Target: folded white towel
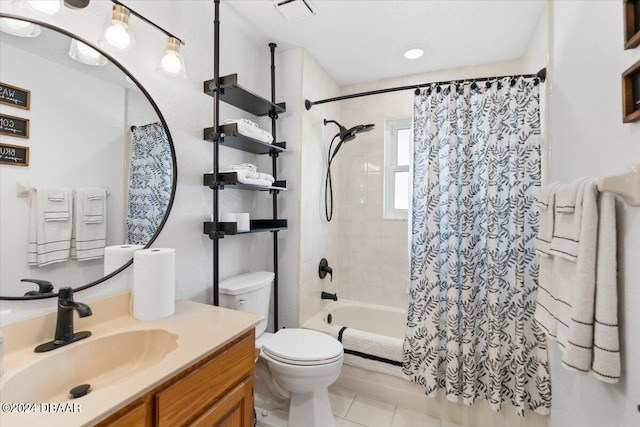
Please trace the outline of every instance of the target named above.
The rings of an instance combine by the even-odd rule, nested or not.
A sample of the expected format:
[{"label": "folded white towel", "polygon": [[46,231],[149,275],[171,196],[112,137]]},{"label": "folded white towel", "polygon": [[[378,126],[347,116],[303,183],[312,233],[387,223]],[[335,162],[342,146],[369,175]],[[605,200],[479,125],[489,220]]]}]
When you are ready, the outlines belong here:
[{"label": "folded white towel", "polygon": [[85,198],[77,198],[77,202],[83,203],[84,207],[83,219],[86,224],[91,224],[95,223],[97,224],[102,223],[104,219],[103,214],[103,206],[106,201],[106,189],[94,187],[84,189],[85,193]]},{"label": "folded white towel", "polygon": [[[69,259],[71,242],[72,223],[70,219],[65,220],[59,219],[51,221],[45,219],[45,209],[49,209],[48,189],[44,187],[37,187],[31,193],[30,228],[28,238],[28,248],[27,261],[28,265],[45,266],[51,264],[65,261]],[[59,207],[60,211],[72,212],[72,206],[71,190],[64,188],[55,192],[62,191],[62,201],[55,202],[66,206]]]},{"label": "folded white towel", "polygon": [[236,123],[238,131],[241,135],[269,144],[273,143],[273,136],[269,133],[259,128],[257,124],[246,119],[229,119],[225,120],[226,124]]},{"label": "folded white towel", "polygon": [[[104,249],[106,245],[106,190],[102,189],[103,195],[100,205],[101,209],[100,213],[96,214],[103,219],[99,222],[87,222],[85,212],[85,203],[88,199],[88,193],[87,189],[77,189],[75,194],[73,230],[71,256],[79,261],[102,258],[104,255]],[[91,190],[89,193],[94,194]],[[96,201],[95,199],[90,202]]]},{"label": "folded white towel", "polygon": [[226,170],[220,172],[222,173],[234,173],[236,174],[236,178],[239,182],[248,184],[247,180],[256,180],[260,179],[259,174],[250,170],[245,169],[245,170],[239,169],[241,170],[233,170],[230,169]]},{"label": "folded white towel", "polygon": [[555,208],[554,229],[549,251],[553,255],[563,257],[570,261],[577,261],[580,234],[581,206],[585,183],[589,180],[582,178],[567,184],[560,184],[556,189]]},{"label": "folded white towel", "polygon": [[229,165],[228,170],[248,170],[253,172],[257,172],[257,167],[253,164],[245,163],[241,163],[243,164],[235,165]]},{"label": "folded white towel", "polygon": [[268,181],[271,185],[272,184],[275,182],[275,178],[272,175],[264,173],[258,173],[259,177],[259,179]]},{"label": "folded white towel", "polygon": [[616,383],[619,379],[621,370],[620,361],[617,301],[617,249],[616,229],[615,196],[610,193],[600,193],[599,198],[597,264],[595,298],[593,362],[591,372],[597,378],[605,382]]},{"label": "folded white towel", "polygon": [[338,340],[343,344],[344,350],[344,363],[350,365],[360,367],[367,370],[385,373],[393,376],[402,377],[403,339],[385,336],[340,326],[333,326],[330,331],[330,335]]},{"label": "folded white towel", "polygon": [[67,189],[60,187],[48,187],[41,190],[45,192],[44,217],[45,221],[69,221],[71,213],[69,207],[70,206],[69,201],[66,197]]}]

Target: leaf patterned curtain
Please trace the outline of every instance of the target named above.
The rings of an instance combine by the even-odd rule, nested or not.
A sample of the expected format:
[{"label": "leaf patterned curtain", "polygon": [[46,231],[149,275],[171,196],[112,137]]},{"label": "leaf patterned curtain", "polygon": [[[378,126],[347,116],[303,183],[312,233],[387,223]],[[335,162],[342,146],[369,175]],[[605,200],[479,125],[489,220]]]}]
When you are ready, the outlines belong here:
[{"label": "leaf patterned curtain", "polygon": [[472,405],[477,398],[486,398],[494,410],[499,410],[503,402],[514,405],[518,414],[523,415],[526,408],[548,415],[551,404],[551,390],[545,337],[534,320],[538,274],[538,262],[534,252],[538,225],[538,213],[535,209],[535,200],[541,184],[539,85],[536,79],[519,78],[512,80],[507,78],[477,85],[471,82],[429,87],[415,97],[410,301],[404,351],[403,372],[410,380],[422,385],[427,395],[435,396],[438,389],[443,389],[448,399]]},{"label": "leaf patterned curtain", "polygon": [[126,222],[126,238],[128,244],[147,244],[161,223],[171,198],[173,175],[172,157],[168,137],[161,122],[132,128],[132,149],[130,166]]}]

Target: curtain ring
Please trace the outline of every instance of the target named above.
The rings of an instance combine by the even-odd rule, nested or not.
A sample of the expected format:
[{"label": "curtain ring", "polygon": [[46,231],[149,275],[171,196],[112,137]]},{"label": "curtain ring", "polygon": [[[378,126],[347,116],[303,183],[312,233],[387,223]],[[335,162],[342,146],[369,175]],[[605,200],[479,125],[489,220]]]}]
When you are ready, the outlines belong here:
[{"label": "curtain ring", "polygon": [[415,92],[414,92],[416,96],[420,95],[421,92],[420,87],[419,85],[415,90]]}]

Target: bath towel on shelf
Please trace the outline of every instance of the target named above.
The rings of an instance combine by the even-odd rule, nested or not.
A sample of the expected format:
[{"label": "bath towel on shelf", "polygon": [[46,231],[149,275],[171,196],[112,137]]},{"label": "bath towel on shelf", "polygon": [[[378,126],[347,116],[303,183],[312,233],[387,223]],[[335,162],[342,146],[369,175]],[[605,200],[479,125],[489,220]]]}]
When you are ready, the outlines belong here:
[{"label": "bath towel on shelf", "polygon": [[[68,260],[70,255],[72,224],[71,218],[72,204],[71,190],[66,188],[55,188],[50,192],[46,187],[37,187],[30,193],[30,209],[27,254],[27,264],[33,266],[44,266]],[[53,214],[47,220],[47,212]]]},{"label": "bath towel on shelf", "polygon": [[269,144],[273,143],[273,136],[269,133],[259,128],[257,124],[247,119],[227,119],[224,123],[229,124],[236,123],[237,125],[238,131],[241,135]]},{"label": "bath towel on shelf", "polygon": [[338,340],[343,344],[344,350],[344,363],[350,365],[373,371],[384,373],[402,378],[403,339],[390,337],[358,330],[341,326],[333,326],[330,331],[330,335]]},{"label": "bath towel on shelf", "polygon": [[[87,188],[85,189],[76,189],[75,194],[73,232],[71,244],[71,257],[81,261],[102,258],[106,244],[106,190],[97,188]],[[90,204],[99,200],[94,198],[96,194],[101,194],[100,204]],[[95,212],[88,216],[85,210],[88,206],[91,212]],[[97,206],[101,207],[101,211],[97,214]],[[88,199],[89,196],[94,196],[93,200]],[[97,220],[98,217],[102,219],[99,223]]]},{"label": "bath towel on shelf", "polygon": [[219,172],[224,173],[229,173],[231,172],[236,173],[237,180],[241,183],[265,187],[270,187],[275,180],[271,175],[257,172],[255,165],[249,164],[242,164],[240,165],[231,165],[227,168]]}]

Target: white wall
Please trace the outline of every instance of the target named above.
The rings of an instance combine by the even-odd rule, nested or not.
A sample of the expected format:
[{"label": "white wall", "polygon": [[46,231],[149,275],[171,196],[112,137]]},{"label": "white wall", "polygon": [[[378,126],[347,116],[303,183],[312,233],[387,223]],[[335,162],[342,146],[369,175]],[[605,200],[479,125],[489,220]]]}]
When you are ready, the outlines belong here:
[{"label": "white wall", "polygon": [[[631,165],[640,163],[640,122],[622,124],[621,73],[640,58],[640,48],[624,51],[623,46],[623,1],[573,1],[575,2],[552,2],[552,85],[551,110],[553,117],[551,128],[552,160],[551,180],[569,180],[584,176],[604,176],[624,173]],[[620,201],[618,207],[618,282],[622,377],[617,385],[605,384],[590,376],[577,375],[561,367],[558,345],[550,345],[553,399],[550,423],[552,427],[628,427],[640,425],[640,413],[636,407],[640,402],[640,343],[637,336],[640,323],[640,270],[637,263],[640,258],[640,209],[626,206]]]},{"label": "white wall", "polygon": [[[29,166],[23,167],[0,164],[0,214],[2,221],[0,248],[0,295],[21,296],[27,291],[37,290],[37,285],[19,282],[23,278],[50,280],[56,287],[84,285],[103,276],[103,259],[83,261],[71,260],[43,267],[27,266],[27,239],[29,227],[30,198],[16,198],[16,185],[19,180],[34,186],[61,186],[73,189],[96,186],[109,188],[110,193],[107,199],[107,245],[124,244],[124,198],[126,194],[126,180],[123,173],[125,146],[125,89],[65,65],[63,57],[59,63],[48,60],[3,42],[0,45],[0,75],[3,82],[31,90],[31,110],[23,110],[1,105],[0,113],[30,119],[30,135],[28,139],[2,137],[3,143],[30,147]],[[2,39],[13,37],[2,33]],[[48,70],[45,77],[41,70]]]},{"label": "white wall", "polygon": [[[135,50],[131,53],[114,55],[142,84],[152,96],[166,119],[176,150],[178,166],[178,186],[171,215],[153,247],[172,247],[176,249],[176,294],[179,298],[212,303],[212,241],[202,232],[203,222],[210,218],[212,207],[212,191],[202,185],[202,175],[212,169],[212,144],[202,140],[203,129],[213,125],[213,99],[203,93],[203,81],[213,78],[213,2],[199,1],[159,1],[129,0],[126,4],[184,40],[187,44],[182,47],[187,68],[187,79],[182,81],[169,80],[155,72],[166,38],[160,31],[132,17],[131,28],[136,38]],[[238,73],[242,86],[270,99],[269,50],[266,42],[257,44],[242,33],[251,29],[233,25],[229,8],[224,1],[221,7],[221,75]],[[228,237],[221,242],[220,279],[251,270],[271,268],[271,234]],[[112,3],[108,1],[92,1],[87,9],[80,11],[64,9],[60,15],[38,18],[74,32],[91,42],[97,42]],[[249,191],[224,190],[221,194],[221,212],[249,212],[257,216],[271,200]],[[55,300],[22,302],[0,302],[4,322],[55,308]],[[109,282],[76,295],[80,302],[122,291],[132,273],[130,268]],[[258,162],[256,156],[235,150],[222,148],[221,163]],[[222,103],[220,111],[221,119],[242,117],[245,113]],[[297,276],[288,274],[281,286],[287,295],[296,293]],[[296,204],[296,193],[282,196],[282,213]],[[287,140],[286,125],[290,113],[285,113],[279,123],[279,139]],[[2,0],[0,10],[24,16],[24,12],[15,9],[9,0]],[[297,313],[297,299],[280,301],[289,313]],[[284,154],[279,161],[282,172],[286,161],[288,169],[295,170],[296,156],[291,161]],[[297,246],[294,233],[280,232],[281,240],[294,239],[290,245],[281,243],[281,247]],[[248,116],[270,131],[269,121]],[[286,321],[295,324],[295,314]],[[279,91],[285,83],[279,80]],[[295,104],[296,100],[284,100]]]},{"label": "white wall", "polygon": [[[301,216],[302,226],[300,244],[301,263],[300,268],[299,321],[303,323],[320,310],[323,302],[320,297],[322,291],[341,294],[340,281],[340,272],[334,268],[333,282],[328,274],[324,279],[319,279],[318,270],[320,260],[325,257],[333,269],[339,262],[335,245],[337,229],[337,208],[334,208],[334,220],[328,223],[325,218],[324,201],[324,187],[327,162],[327,152],[332,137],[337,133],[338,129],[334,124],[323,125],[323,119],[341,121],[339,103],[330,103],[312,107],[310,111],[304,110],[302,117],[302,173]],[[312,100],[322,99],[339,95],[339,87],[315,59],[305,52],[304,59],[302,98]],[[333,185],[335,193],[340,182],[338,174],[339,163],[333,165]],[[334,193],[334,202],[338,199]]]}]

